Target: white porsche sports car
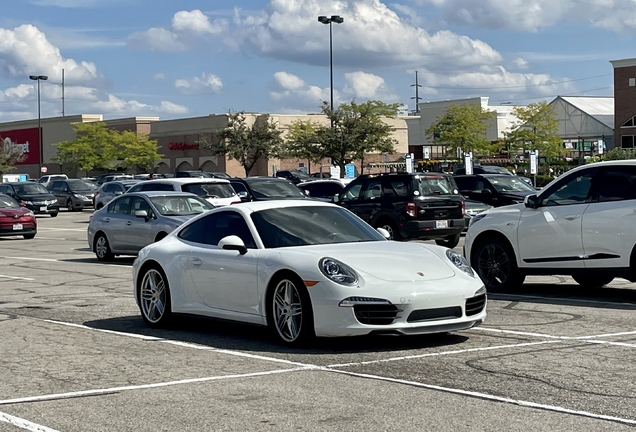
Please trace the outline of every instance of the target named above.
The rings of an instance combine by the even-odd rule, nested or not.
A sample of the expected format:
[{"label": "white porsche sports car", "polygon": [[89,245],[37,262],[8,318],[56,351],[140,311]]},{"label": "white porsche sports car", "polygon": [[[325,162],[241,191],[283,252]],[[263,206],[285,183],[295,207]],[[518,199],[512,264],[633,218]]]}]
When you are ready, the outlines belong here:
[{"label": "white porsche sports car", "polygon": [[192,314],[270,326],[276,335],[286,344],[296,344],[316,336],[328,337],[388,333],[409,335],[464,330],[481,324],[486,316],[486,291],[482,282],[461,255],[451,249],[425,243],[388,241],[384,235],[344,208],[328,203],[301,200],[253,202],[218,208],[187,221],[165,238],[142,249],[133,265],[134,294],[144,320],[150,326],[164,325],[173,314]]}]

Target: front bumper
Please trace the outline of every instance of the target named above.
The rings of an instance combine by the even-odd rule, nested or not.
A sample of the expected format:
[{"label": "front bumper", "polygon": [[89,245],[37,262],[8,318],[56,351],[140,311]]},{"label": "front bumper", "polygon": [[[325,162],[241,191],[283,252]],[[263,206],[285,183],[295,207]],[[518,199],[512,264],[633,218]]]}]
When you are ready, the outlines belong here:
[{"label": "front bumper", "polygon": [[37,228],[36,224],[31,223],[19,222],[14,223],[22,225],[22,229],[14,229],[14,224],[8,225],[4,224],[0,225],[0,236],[17,236],[33,234],[37,234]]},{"label": "front bumper", "polygon": [[479,279],[472,281],[463,278],[455,277],[448,279],[416,283],[392,283],[391,287],[380,290],[369,287],[370,289],[352,289],[352,296],[380,298],[388,300],[391,304],[381,307],[338,306],[344,298],[320,299],[319,295],[314,296],[310,293],[314,310],[315,335],[325,337],[355,336],[373,334],[392,334],[411,335],[436,333],[463,330],[480,325],[486,319],[487,294],[474,295],[483,285]]},{"label": "front bumper", "polygon": [[26,204],[26,207],[30,210],[34,212],[34,214],[42,214],[59,213],[59,205],[57,201],[53,202],[47,201],[34,201],[33,204]]}]

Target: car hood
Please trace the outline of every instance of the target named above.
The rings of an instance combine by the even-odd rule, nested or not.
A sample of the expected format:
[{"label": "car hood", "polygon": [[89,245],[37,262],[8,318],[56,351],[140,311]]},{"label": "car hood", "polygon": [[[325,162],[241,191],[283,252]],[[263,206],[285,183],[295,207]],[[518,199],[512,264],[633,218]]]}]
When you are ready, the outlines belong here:
[{"label": "car hood", "polygon": [[500,197],[515,200],[523,201],[525,197],[525,196],[538,193],[536,192],[538,191],[519,191],[515,192],[504,192],[499,194]]},{"label": "car hood", "polygon": [[26,214],[30,212],[31,211],[23,207],[19,207],[21,208],[0,208],[0,214],[2,214],[9,217],[12,217],[16,215],[20,216],[25,216]]},{"label": "car hood", "polygon": [[38,194],[18,194],[17,196],[22,200],[30,200],[28,201],[37,200],[49,200],[56,199],[55,196],[49,193],[40,193]]},{"label": "car hood", "polygon": [[295,251],[313,254],[317,259],[328,257],[336,259],[351,267],[362,276],[371,276],[378,279],[393,282],[428,281],[450,278],[456,275],[449,260],[441,257],[431,250],[431,246],[417,242],[374,241],[372,242],[335,244],[298,247]]}]

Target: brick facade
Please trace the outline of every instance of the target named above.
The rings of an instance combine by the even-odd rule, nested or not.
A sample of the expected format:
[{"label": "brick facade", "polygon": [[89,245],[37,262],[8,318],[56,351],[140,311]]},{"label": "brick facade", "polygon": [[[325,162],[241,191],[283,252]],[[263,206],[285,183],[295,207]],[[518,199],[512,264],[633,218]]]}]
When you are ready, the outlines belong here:
[{"label": "brick facade", "polygon": [[636,126],[620,127],[636,115],[636,58],[613,61],[611,62],[614,68],[614,102],[615,110],[614,141],[616,147],[622,147],[624,142],[623,136],[626,136],[625,141],[630,141],[630,136],[636,137]]}]

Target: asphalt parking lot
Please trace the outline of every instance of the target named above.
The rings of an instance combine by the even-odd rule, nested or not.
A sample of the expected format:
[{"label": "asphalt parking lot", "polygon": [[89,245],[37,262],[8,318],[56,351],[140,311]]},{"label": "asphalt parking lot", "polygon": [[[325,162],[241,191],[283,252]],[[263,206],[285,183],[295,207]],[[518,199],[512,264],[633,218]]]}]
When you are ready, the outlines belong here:
[{"label": "asphalt parking lot", "polygon": [[167,330],[145,328],[131,293],[131,258],[120,258],[109,264],[99,263],[85,241],[89,211],[77,213],[62,211],[57,218],[38,216],[39,232],[35,239],[0,238],[0,431],[176,431],[257,430],[332,431],[337,430],[470,431],[608,431],[635,430],[636,418],[636,285],[618,279],[604,289],[584,291],[569,277],[531,277],[518,290],[489,296],[488,318],[482,327],[442,336],[321,339],[310,349],[289,349],[277,343],[263,328],[183,317]]}]

